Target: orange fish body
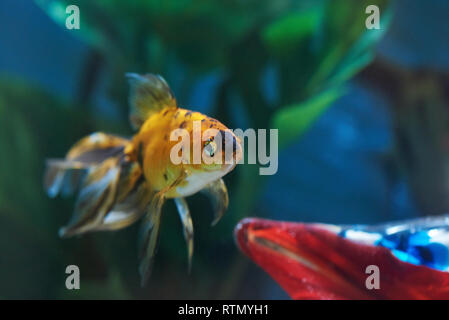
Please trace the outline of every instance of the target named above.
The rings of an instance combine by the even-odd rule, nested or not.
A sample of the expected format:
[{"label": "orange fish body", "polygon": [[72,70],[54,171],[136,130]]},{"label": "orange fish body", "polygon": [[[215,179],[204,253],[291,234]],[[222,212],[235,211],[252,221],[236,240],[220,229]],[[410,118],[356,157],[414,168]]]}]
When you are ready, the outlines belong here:
[{"label": "orange fish body", "polygon": [[[201,124],[201,133],[212,128],[222,132],[230,132],[225,126],[216,120],[198,112],[194,112],[186,109],[178,108],[165,108],[157,113],[152,115],[145,121],[140,130],[132,139],[132,143],[125,152],[136,161],[142,161],[143,174],[153,190],[159,191],[171,184],[180,176],[183,170],[189,172],[203,170],[203,164],[195,164],[190,156],[190,165],[174,165],[170,159],[170,154],[172,149],[178,142],[170,139],[171,133],[177,129],[185,129],[193,138],[193,123],[196,121]],[[166,193],[166,198],[174,198],[191,194],[180,194],[175,188]],[[185,187],[187,184],[187,179],[179,184]],[[194,142],[192,141],[190,150],[192,150]]]}]

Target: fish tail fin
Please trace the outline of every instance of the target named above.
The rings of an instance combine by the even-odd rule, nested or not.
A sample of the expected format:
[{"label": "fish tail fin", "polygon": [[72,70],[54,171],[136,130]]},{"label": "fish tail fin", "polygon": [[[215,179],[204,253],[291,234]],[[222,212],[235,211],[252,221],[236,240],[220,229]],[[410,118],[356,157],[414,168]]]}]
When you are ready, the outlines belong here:
[{"label": "fish tail fin", "polygon": [[49,196],[53,197],[59,194],[69,194],[79,191],[73,215],[67,226],[60,229],[60,237],[67,237],[93,230],[113,230],[126,227],[138,219],[149,201],[149,192],[138,163],[130,160],[125,151],[131,140],[103,133],[94,133],[82,139],[71,148],[64,159],[51,159],[47,161],[47,167],[44,179],[44,185]]},{"label": "fish tail fin", "polygon": [[47,159],[46,164],[46,170],[44,176],[44,187],[49,197],[53,198],[57,196],[58,194],[67,195],[73,194],[76,189],[80,184],[80,182],[84,173],[85,165],[80,163],[63,159]]},{"label": "fish tail fin", "polygon": [[44,187],[50,197],[56,197],[58,194],[69,195],[73,194],[80,186],[86,173],[92,168],[96,167],[108,158],[120,156],[130,140],[119,137],[98,132],[83,138],[73,145],[64,159],[47,159],[46,164],[46,170],[44,176]]}]

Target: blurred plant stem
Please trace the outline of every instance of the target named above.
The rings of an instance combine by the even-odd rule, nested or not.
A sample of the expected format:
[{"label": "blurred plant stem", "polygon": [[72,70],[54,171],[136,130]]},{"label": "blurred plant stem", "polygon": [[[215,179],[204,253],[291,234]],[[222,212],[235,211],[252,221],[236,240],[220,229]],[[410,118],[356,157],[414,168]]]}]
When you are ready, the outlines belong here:
[{"label": "blurred plant stem", "polygon": [[81,107],[83,112],[86,114],[86,120],[80,130],[80,136],[92,131],[94,127],[92,121],[93,119],[88,116],[92,113],[89,109],[92,105],[92,97],[98,84],[100,74],[102,67],[104,64],[104,58],[100,51],[94,48],[91,48],[88,53],[79,77],[79,81],[77,91],[73,101]]},{"label": "blurred plant stem", "polygon": [[391,99],[393,107],[395,143],[395,151],[398,163],[411,187],[413,195],[422,212],[427,215],[438,215],[449,211],[449,97],[448,93],[449,83],[449,75],[445,73],[423,69],[413,70],[389,63],[385,61],[378,60],[362,73],[361,78],[366,80],[380,88]]},{"label": "blurred plant stem", "polygon": [[103,64],[103,56],[98,50],[94,49],[90,49],[87,55],[82,72],[79,78],[78,91],[75,97],[74,101],[82,106],[87,111],[90,102],[96,86],[99,79],[101,68]]}]

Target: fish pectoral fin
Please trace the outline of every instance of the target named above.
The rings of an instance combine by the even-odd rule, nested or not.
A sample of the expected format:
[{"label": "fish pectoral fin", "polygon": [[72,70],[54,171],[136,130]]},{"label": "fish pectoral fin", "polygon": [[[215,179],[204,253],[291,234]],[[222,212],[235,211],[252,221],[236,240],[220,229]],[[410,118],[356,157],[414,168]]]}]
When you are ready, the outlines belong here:
[{"label": "fish pectoral fin", "polygon": [[184,198],[174,198],[175,202],[181,221],[183,225],[183,232],[185,240],[187,245],[188,257],[188,270],[190,274],[192,261],[194,246],[194,236],[193,225],[192,220],[187,202]]},{"label": "fish pectoral fin", "polygon": [[212,226],[216,225],[221,218],[224,214],[227,209],[229,203],[229,199],[227,189],[223,179],[219,179],[209,184],[204,188],[200,191],[204,194],[211,200],[214,211],[214,219],[212,222]]},{"label": "fish pectoral fin", "polygon": [[170,185],[155,194],[152,199],[146,214],[142,222],[139,234],[139,260],[140,258],[139,272],[141,276],[141,285],[144,286],[148,280],[152,270],[152,266],[158,243],[160,225],[161,223],[161,215],[162,207],[165,201],[165,194],[172,189],[177,187],[182,182],[186,176],[186,172],[184,170],[179,177]]},{"label": "fish pectoral fin", "polygon": [[159,75],[151,74],[140,75],[135,73],[127,73],[126,76],[129,80],[130,86],[130,96],[129,101],[131,109],[129,117],[132,125],[134,129],[138,129],[152,113],[157,112],[165,108],[176,108],[176,101],[172,92],[164,78]]},{"label": "fish pectoral fin", "polygon": [[76,234],[80,234],[95,229],[102,221],[104,217],[110,210],[114,204],[120,172],[119,158],[111,158],[98,165],[90,168],[84,180],[75,206],[75,210],[71,220],[67,226],[60,229],[59,233],[61,237],[68,237]]}]

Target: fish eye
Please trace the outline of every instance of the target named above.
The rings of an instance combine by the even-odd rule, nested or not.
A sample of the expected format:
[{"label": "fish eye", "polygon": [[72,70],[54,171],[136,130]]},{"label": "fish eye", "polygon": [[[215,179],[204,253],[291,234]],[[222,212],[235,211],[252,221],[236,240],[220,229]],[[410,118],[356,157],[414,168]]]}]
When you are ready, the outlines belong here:
[{"label": "fish eye", "polygon": [[210,139],[204,143],[204,149],[206,153],[209,157],[213,157],[214,156],[216,151],[216,147],[217,147],[215,142],[213,142],[213,139]]}]

